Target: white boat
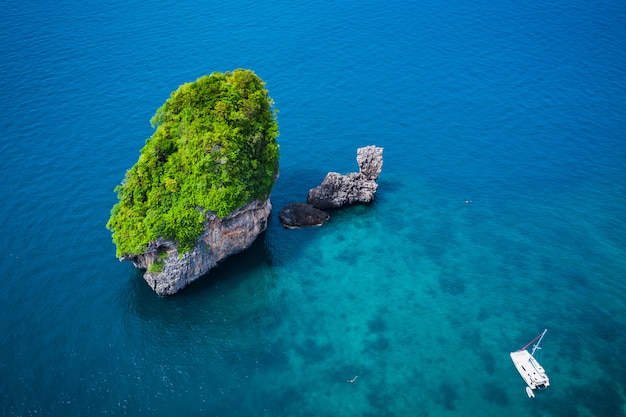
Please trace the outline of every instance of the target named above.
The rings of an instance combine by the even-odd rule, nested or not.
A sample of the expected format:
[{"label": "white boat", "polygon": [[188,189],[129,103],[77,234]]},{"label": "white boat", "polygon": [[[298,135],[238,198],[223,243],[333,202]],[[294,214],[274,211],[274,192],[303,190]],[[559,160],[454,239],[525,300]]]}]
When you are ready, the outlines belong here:
[{"label": "white boat", "polygon": [[[529,387],[525,389],[529,397],[534,397],[534,392],[532,391],[536,389],[540,390],[545,389],[550,385],[549,379],[544,369],[534,357],[535,351],[540,348],[539,346],[547,330],[546,328],[541,334],[532,340],[526,345],[517,351],[510,353],[511,358],[520,375]],[[527,348],[536,341],[538,342],[533,347],[531,352],[528,352]]]}]

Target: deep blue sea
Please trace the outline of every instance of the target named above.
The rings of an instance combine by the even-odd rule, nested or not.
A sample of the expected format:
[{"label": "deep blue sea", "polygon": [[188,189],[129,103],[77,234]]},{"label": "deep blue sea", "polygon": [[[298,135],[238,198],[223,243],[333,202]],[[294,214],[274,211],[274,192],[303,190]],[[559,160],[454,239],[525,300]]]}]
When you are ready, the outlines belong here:
[{"label": "deep blue sea", "polygon": [[[419,416],[492,416],[626,416],[626,104],[626,4],[623,0],[329,1],[77,1],[3,0],[0,23],[0,416]],[[209,73],[251,68],[264,80],[279,112],[281,172],[272,194],[274,208],[268,229],[249,250],[228,259],[204,278],[172,297],[157,297],[130,263],[119,263],[106,223],[117,198],[114,192],[152,131],[148,120],[178,86]],[[357,172],[356,148],[368,145],[384,146],[384,163],[375,204],[342,209],[321,228],[288,230],[279,225],[278,211],[288,203],[302,202],[328,171]],[[539,356],[550,377],[551,387],[530,400],[508,354],[548,328]]]}]

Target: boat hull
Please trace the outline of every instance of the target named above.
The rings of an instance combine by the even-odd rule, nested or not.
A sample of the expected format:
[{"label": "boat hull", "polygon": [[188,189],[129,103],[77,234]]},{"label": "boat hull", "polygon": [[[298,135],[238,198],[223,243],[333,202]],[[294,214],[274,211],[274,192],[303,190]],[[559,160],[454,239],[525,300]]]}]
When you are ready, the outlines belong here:
[{"label": "boat hull", "polygon": [[532,355],[526,350],[519,350],[521,351],[511,352],[510,355],[512,360],[521,377],[526,383],[530,389],[546,389],[550,384],[549,379],[544,369]]}]

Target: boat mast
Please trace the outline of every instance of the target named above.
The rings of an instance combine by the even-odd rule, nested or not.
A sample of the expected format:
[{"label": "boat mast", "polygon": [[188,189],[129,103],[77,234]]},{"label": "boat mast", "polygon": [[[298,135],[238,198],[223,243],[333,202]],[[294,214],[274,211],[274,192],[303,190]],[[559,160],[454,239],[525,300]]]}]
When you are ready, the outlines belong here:
[{"label": "boat mast", "polygon": [[547,329],[545,329],[542,334],[541,334],[537,343],[537,344],[534,345],[531,354],[531,356],[534,356],[535,351],[539,348],[539,344],[540,344],[544,336],[547,331]]}]

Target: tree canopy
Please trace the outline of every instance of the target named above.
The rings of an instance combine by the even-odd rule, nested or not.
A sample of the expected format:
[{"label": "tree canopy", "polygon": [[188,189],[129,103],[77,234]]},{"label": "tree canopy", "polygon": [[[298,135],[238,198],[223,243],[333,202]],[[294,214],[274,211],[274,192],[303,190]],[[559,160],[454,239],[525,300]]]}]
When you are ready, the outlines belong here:
[{"label": "tree canopy", "polygon": [[207,212],[213,212],[219,217],[224,217],[253,199],[268,198],[278,173],[279,149],[276,139],[278,135],[277,112],[262,80],[250,70],[239,69],[232,72],[215,73],[179,87],[156,112],[150,123],[156,128],[141,150],[137,163],[127,172],[121,184],[115,188],[119,201],[113,208],[107,226],[111,232],[117,256],[141,254],[148,244],[160,237],[176,242],[182,252],[190,250],[202,232]]}]

